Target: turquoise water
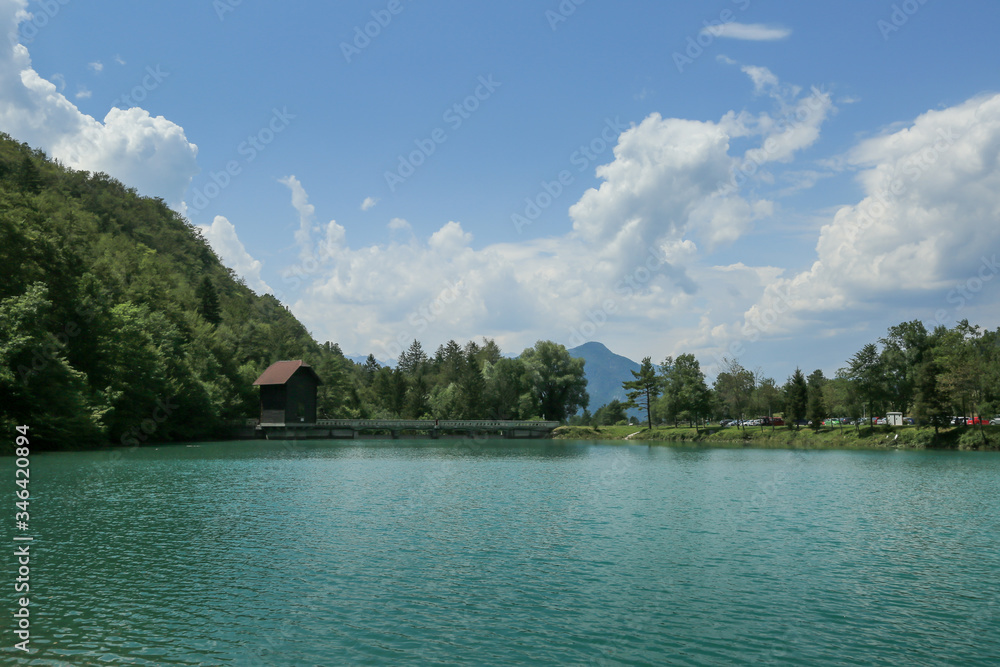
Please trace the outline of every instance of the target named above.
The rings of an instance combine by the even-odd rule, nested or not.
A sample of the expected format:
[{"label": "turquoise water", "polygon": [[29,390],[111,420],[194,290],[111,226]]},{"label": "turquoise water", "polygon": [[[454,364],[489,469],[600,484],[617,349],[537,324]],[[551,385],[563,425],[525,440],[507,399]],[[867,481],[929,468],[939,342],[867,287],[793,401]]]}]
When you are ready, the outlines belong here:
[{"label": "turquoise water", "polygon": [[[443,441],[261,442],[166,446],[121,452],[38,454],[32,456],[31,664],[159,665],[518,664],[642,665],[647,664],[990,665],[1000,663],[1000,460],[996,453],[808,451],[622,446],[569,442]],[[8,621],[1,660],[17,660]],[[11,585],[5,598],[10,620],[15,598]],[[4,575],[13,583],[15,566],[8,556]],[[13,460],[4,465],[13,488]]]}]

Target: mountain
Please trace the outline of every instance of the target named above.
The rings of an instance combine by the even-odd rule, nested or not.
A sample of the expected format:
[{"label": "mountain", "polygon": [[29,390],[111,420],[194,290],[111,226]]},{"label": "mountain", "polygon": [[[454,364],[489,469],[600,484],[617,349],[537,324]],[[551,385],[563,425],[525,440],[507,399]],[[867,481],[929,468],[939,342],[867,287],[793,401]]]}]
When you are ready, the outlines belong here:
[{"label": "mountain", "polygon": [[[617,399],[623,402],[627,400],[622,385],[623,381],[634,379],[630,371],[639,371],[640,364],[625,357],[614,353],[600,342],[589,342],[569,350],[569,354],[575,358],[583,358],[585,362],[585,373],[588,382],[587,390],[590,397],[589,408],[592,413],[612,400]],[[630,410],[629,415],[638,415],[638,411]]]}]

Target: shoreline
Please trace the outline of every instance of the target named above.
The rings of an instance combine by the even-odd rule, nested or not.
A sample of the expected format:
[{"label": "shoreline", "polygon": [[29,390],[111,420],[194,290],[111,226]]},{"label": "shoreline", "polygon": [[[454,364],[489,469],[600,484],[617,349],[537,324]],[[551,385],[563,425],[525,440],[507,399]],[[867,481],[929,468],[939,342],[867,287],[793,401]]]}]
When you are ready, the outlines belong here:
[{"label": "shoreline", "polygon": [[808,428],[795,430],[784,427],[754,427],[745,429],[712,427],[696,429],[689,427],[654,426],[651,432],[646,426],[636,433],[636,426],[607,426],[598,428],[585,426],[562,426],[553,431],[552,438],[558,440],[585,440],[634,444],[640,441],[650,445],[698,445],[703,446],[808,449],[935,450],[1000,451],[1000,428],[985,427],[981,433],[978,427],[968,426],[943,429],[936,435],[932,428],[912,427],[866,427],[856,431],[853,427],[825,427],[814,431]]}]

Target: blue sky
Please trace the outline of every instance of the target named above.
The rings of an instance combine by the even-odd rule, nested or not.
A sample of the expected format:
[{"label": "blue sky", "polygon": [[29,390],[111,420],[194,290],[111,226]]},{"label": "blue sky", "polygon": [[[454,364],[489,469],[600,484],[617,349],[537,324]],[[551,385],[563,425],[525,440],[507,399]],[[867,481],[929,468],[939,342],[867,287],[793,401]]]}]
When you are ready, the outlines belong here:
[{"label": "blue sky", "polygon": [[231,0],[161,3],[0,0],[11,48],[4,51],[0,81],[0,128],[76,168],[106,172],[168,203],[200,227],[225,262],[255,289],[279,296],[320,340],[338,341],[346,352],[391,357],[415,337],[432,350],[445,341],[491,336],[513,354],[543,338],[573,346],[594,339],[633,359],[694,352],[710,372],[724,354],[782,380],[797,366],[833,373],[851,354],[901,320],[950,325],[963,316],[991,328],[1000,324],[1000,279],[992,259],[999,249],[1000,52],[993,47],[1000,8],[995,2],[760,3],[749,0],[705,2],[448,2],[260,3]]}]

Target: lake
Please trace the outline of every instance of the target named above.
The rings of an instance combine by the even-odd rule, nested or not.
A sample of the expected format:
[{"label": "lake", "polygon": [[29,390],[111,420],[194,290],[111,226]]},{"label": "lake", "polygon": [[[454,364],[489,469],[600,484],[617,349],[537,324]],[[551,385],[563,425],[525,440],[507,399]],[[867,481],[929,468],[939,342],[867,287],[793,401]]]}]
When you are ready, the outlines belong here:
[{"label": "lake", "polygon": [[[985,452],[803,451],[617,445],[565,441],[359,440],[291,443],[257,441],[163,446],[115,452],[33,454],[31,458],[31,664],[264,665],[410,664],[635,665],[649,664],[988,665],[1000,663],[1000,454]],[[2,656],[9,661],[21,657],[8,630]],[[8,583],[16,577],[16,558],[4,558]],[[16,604],[12,582],[5,598],[9,620]]]}]

